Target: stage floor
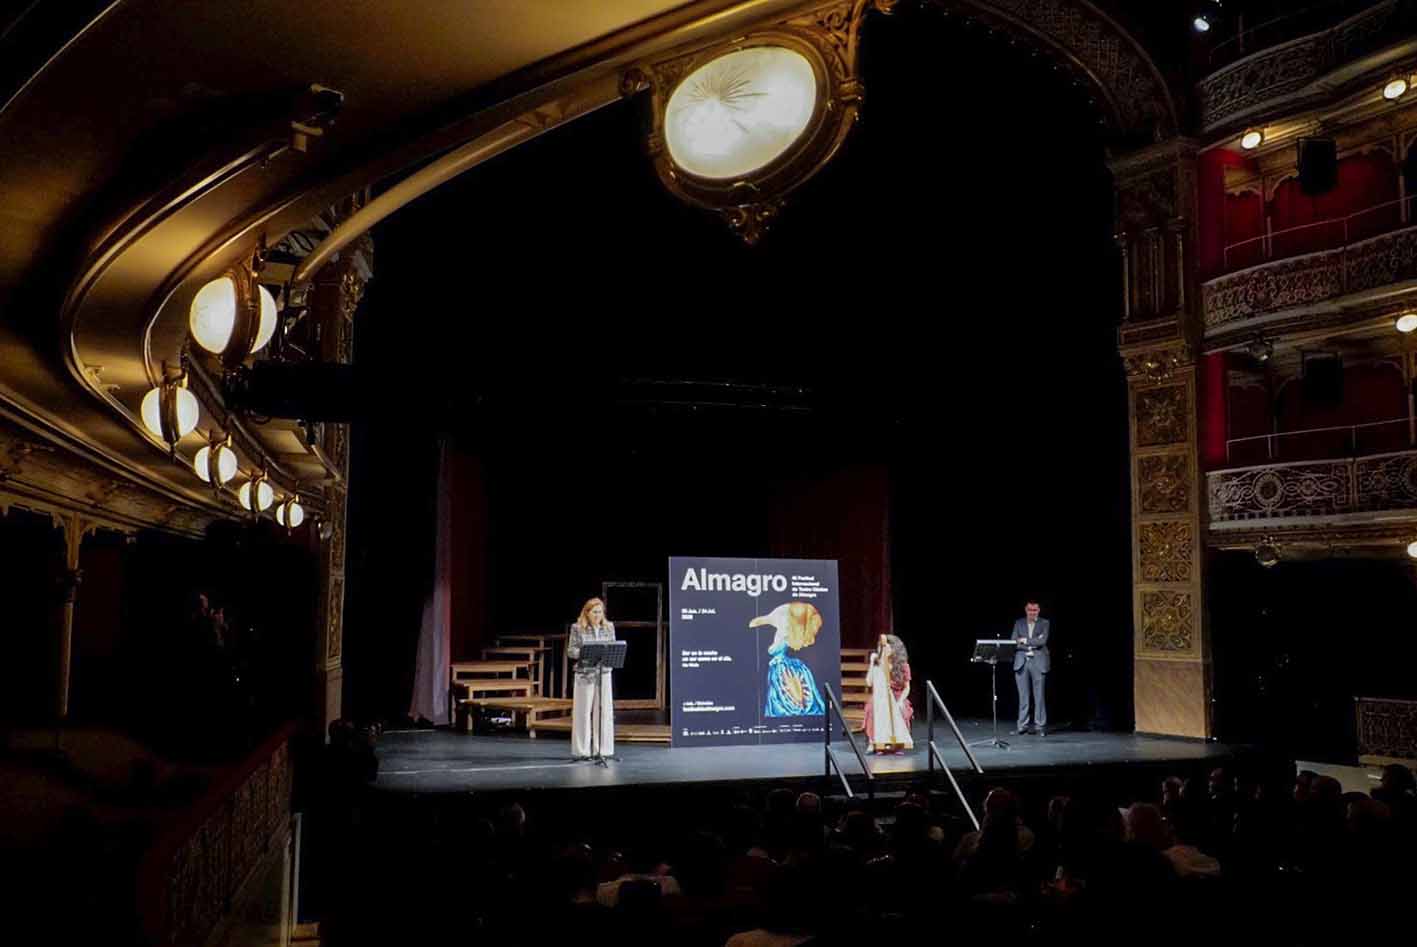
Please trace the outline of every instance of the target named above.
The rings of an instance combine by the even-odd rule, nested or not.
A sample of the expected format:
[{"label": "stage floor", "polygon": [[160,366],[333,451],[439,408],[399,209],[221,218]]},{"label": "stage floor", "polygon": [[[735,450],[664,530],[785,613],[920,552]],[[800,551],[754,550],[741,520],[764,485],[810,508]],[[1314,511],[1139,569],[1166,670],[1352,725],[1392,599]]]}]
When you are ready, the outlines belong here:
[{"label": "stage floor", "polygon": [[[568,740],[552,738],[530,740],[521,735],[477,736],[444,730],[386,731],[377,745],[380,764],[375,789],[396,792],[496,792],[539,789],[557,790],[756,781],[791,781],[822,777],[823,753],[821,743],[682,749],[640,744],[617,744],[618,761],[606,767],[570,760]],[[985,746],[972,748],[985,776],[974,776],[950,731],[937,729],[936,742],[960,782],[988,779],[991,774],[1021,776],[1030,771],[1131,764],[1156,765],[1171,763],[1193,765],[1204,760],[1223,760],[1244,752],[1245,748],[1205,742],[1140,736],[1126,733],[1060,732],[1043,737],[1000,734],[1011,746],[1006,750]],[[881,784],[905,782],[928,769],[924,725],[914,727],[915,751],[905,755],[865,757]],[[833,748],[856,788],[861,789],[858,764],[846,741],[834,744]],[[959,721],[967,742],[990,739],[989,721]]]}]

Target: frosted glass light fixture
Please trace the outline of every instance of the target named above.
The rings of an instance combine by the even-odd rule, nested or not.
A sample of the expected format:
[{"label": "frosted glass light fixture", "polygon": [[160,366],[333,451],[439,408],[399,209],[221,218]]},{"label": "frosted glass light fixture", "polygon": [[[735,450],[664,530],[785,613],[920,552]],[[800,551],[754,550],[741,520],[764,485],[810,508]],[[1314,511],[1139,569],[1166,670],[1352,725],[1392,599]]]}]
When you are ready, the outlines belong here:
[{"label": "frosted glass light fixture", "polygon": [[235,453],[225,442],[218,442],[202,447],[194,457],[193,465],[196,473],[204,482],[212,483],[212,474],[215,473],[217,484],[224,484],[233,479],[237,471],[238,461]]},{"label": "frosted glass light fixture", "polygon": [[278,523],[288,529],[298,528],[304,520],[304,511],[296,495],[292,495],[276,507],[276,518]]},{"label": "frosted glass light fixture", "polygon": [[[262,476],[257,476],[243,484],[238,492],[238,498],[243,508],[253,512],[263,512],[270,508],[274,500],[274,492],[268,481]],[[252,502],[253,485],[255,494],[256,506],[253,511]]]},{"label": "frosted glass light fixture", "polygon": [[[196,293],[189,310],[189,330],[193,339],[201,348],[230,362],[239,362],[265,347],[274,335],[277,322],[276,302],[270,291],[258,283],[249,271],[234,271],[207,283]],[[247,317],[255,318],[254,335],[249,335]],[[252,292],[255,297],[255,307],[249,312],[245,312]],[[244,281],[245,286],[238,285],[238,280]]]},{"label": "frosted glass light fixture", "polygon": [[1408,79],[1404,76],[1396,76],[1389,80],[1385,85],[1383,89],[1383,97],[1389,101],[1395,101],[1405,95],[1409,87]]},{"label": "frosted glass light fixture", "polygon": [[1245,131],[1240,140],[1241,147],[1245,150],[1253,150],[1259,147],[1264,141],[1264,132],[1256,127]]},{"label": "frosted glass light fixture", "polygon": [[196,396],[189,391],[180,380],[170,380],[152,389],[144,397],[140,406],[140,414],[143,425],[151,434],[171,446],[195,429],[200,415],[200,406]]},{"label": "frosted glass light fixture", "polygon": [[1417,312],[1410,312],[1400,315],[1395,321],[1395,329],[1401,333],[1408,334],[1417,329]]},{"label": "frosted glass light fixture", "polygon": [[811,122],[818,99],[818,83],[812,64],[799,52],[779,46],[759,46],[733,51],[707,62],[686,76],[670,94],[665,112],[665,142],[672,160],[685,171],[700,178],[723,180],[745,177],[763,168],[785,153],[802,135]]}]

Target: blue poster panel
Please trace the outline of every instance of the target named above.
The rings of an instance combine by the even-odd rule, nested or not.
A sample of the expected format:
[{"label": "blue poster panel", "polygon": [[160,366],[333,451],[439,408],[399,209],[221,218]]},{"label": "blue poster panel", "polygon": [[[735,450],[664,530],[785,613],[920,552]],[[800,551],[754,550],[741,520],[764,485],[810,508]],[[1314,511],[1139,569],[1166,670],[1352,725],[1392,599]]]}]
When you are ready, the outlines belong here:
[{"label": "blue poster panel", "polygon": [[827,721],[823,684],[840,694],[840,638],[837,561],[825,560],[671,557],[670,562],[670,680],[672,745],[678,747],[821,741]]}]

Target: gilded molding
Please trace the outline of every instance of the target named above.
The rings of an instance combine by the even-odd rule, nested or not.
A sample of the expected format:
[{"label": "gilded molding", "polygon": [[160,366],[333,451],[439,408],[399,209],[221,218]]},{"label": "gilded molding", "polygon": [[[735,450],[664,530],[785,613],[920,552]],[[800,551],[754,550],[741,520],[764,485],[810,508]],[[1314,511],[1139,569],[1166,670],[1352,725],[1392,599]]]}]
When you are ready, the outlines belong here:
[{"label": "gilded molding", "polygon": [[1142,582],[1188,582],[1193,578],[1194,532],[1188,520],[1173,521],[1158,521],[1139,523],[1137,529],[1138,555]]},{"label": "gilded molding", "polygon": [[1139,653],[1146,653],[1174,655],[1194,654],[1198,652],[1193,619],[1192,597],[1190,592],[1142,589],[1139,594],[1141,618],[1139,633]]},{"label": "gilded molding", "polygon": [[1156,387],[1135,389],[1133,394],[1136,420],[1136,445],[1140,448],[1162,446],[1187,443],[1190,431],[1190,401],[1185,384],[1169,384]]},{"label": "gilded molding", "polygon": [[1185,454],[1157,454],[1136,458],[1138,505],[1137,513],[1141,515],[1163,515],[1187,512],[1190,508],[1191,488],[1189,457]]}]

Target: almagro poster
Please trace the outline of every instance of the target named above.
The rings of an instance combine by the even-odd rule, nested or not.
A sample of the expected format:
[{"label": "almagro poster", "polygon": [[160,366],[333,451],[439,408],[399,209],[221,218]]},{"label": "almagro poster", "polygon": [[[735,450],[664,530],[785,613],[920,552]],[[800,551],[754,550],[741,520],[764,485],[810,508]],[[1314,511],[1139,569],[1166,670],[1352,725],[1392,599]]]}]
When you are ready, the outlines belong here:
[{"label": "almagro poster", "polygon": [[827,724],[824,683],[840,698],[840,638],[837,561],[825,560],[671,557],[670,562],[670,678],[672,745],[677,747],[821,741]]}]

